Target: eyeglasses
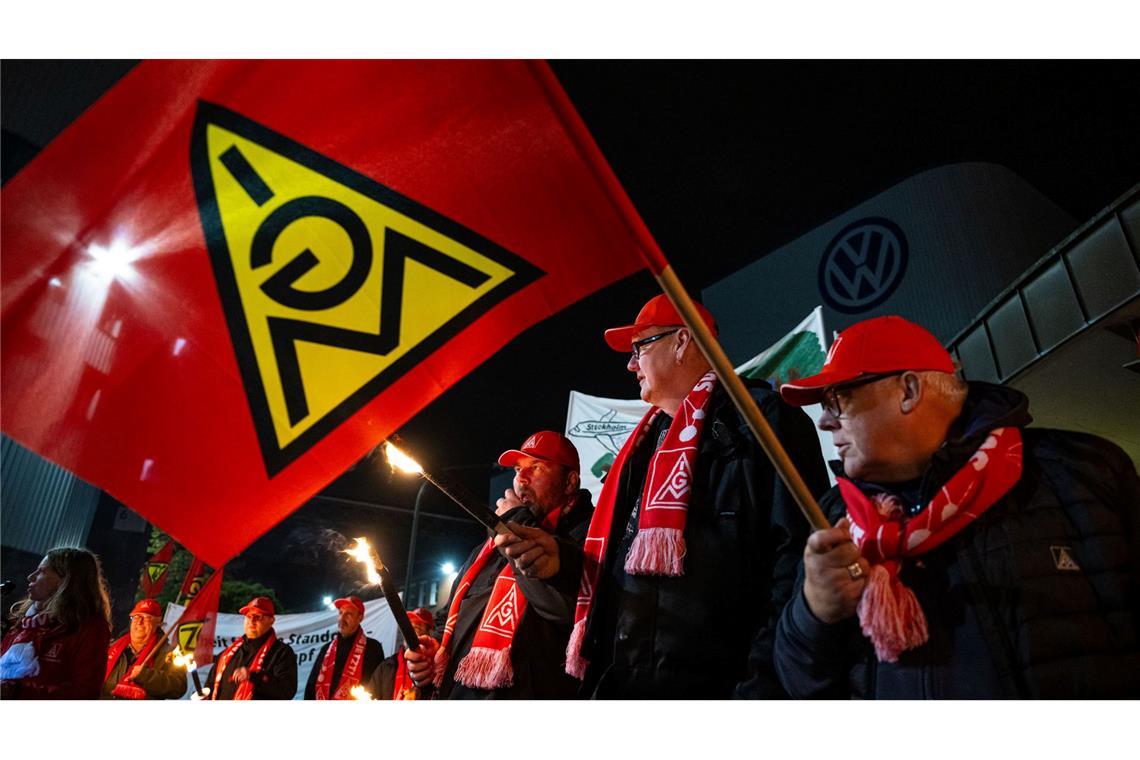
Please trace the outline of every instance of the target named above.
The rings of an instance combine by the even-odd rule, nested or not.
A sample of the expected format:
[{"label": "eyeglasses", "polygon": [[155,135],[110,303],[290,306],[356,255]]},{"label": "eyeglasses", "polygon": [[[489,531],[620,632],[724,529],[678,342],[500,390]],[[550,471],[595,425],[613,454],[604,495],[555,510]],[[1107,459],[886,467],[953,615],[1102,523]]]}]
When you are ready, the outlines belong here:
[{"label": "eyeglasses", "polygon": [[826,388],[823,393],[820,402],[823,410],[836,419],[840,419],[842,414],[839,394],[891,377],[902,374],[902,371],[886,373],[873,374],[852,382]]},{"label": "eyeglasses", "polygon": [[631,352],[633,360],[639,360],[642,349],[646,346],[677,332],[682,328],[678,327],[631,343]]}]

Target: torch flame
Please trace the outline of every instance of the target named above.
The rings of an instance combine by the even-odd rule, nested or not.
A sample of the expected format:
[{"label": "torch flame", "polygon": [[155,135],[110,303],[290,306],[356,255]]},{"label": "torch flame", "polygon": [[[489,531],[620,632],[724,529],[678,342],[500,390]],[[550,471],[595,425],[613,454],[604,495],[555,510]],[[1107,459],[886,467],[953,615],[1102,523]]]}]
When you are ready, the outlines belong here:
[{"label": "torch flame", "polygon": [[176,647],[171,655],[173,664],[177,667],[184,668],[188,671],[192,671],[196,669],[196,663],[193,654],[188,652],[183,652],[180,647]]},{"label": "torch flame", "polygon": [[357,536],[355,544],[344,552],[356,560],[362,563],[365,567],[369,583],[374,584],[380,584],[381,580],[374,557],[373,551],[367,539]]},{"label": "torch flame", "polygon": [[361,685],[355,685],[350,691],[350,697],[355,700],[370,701],[374,699],[371,693]]},{"label": "torch flame", "polygon": [[423,474],[423,469],[420,464],[413,459],[390,442],[386,441],[384,445],[385,447],[385,455],[388,461],[389,465],[402,471],[409,474]]}]

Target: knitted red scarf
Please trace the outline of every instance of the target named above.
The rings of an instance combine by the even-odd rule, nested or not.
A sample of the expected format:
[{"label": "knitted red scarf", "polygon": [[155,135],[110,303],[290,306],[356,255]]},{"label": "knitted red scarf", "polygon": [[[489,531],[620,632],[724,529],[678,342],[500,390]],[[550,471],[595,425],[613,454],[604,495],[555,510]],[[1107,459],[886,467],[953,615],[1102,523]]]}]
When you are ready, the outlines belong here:
[{"label": "knitted red scarf", "polygon": [[[126,669],[123,676],[112,690],[112,694],[121,698],[134,699],[146,699],[146,694],[144,689],[128,679],[127,675],[133,670],[133,666]],[[109,678],[119,658],[130,644],[130,637],[128,633],[112,644],[108,651],[104,682]],[[163,638],[156,633],[136,656],[135,662],[145,662],[151,651],[157,646]],[[152,661],[147,664],[153,668],[156,662]]]},{"label": "knitted red scarf", "polygon": [[[253,695],[253,686],[252,675],[260,671],[269,650],[277,639],[275,631],[271,629],[268,638],[258,650],[248,671],[249,677],[238,685],[233,700],[238,701],[251,700]],[[213,688],[210,696],[210,700],[216,700],[222,677],[233,655],[245,640],[243,636],[230,645],[219,657],[217,662]]]},{"label": "knitted red scarf", "polygon": [[[716,373],[709,372],[700,379],[684,400],[678,414],[672,421],[661,446],[652,456],[642,492],[637,532],[625,561],[625,570],[630,575],[682,576],[685,550],[684,533],[697,451],[705,423],[707,407],[717,383]],[[583,571],[575,612],[575,623],[567,648],[566,672],[580,679],[584,678],[588,662],[580,655],[595,590],[604,563],[607,539],[610,535],[619,484],[628,459],[639,446],[661,410],[655,407],[648,411],[618,454],[606,479],[594,511],[583,548]]]},{"label": "knitted red scarf", "polygon": [[[353,641],[352,648],[346,662],[336,689],[332,696],[332,700],[352,700],[351,689],[360,684],[363,673],[363,662],[366,643],[366,638],[362,629],[358,629]],[[328,700],[340,636],[338,635],[332,641],[321,664],[315,689],[315,699],[320,700]]]},{"label": "knitted red scarf", "polygon": [[396,671],[394,681],[394,688],[392,696],[392,700],[414,700],[416,697],[416,689],[409,672],[404,654],[406,648],[402,647],[397,651],[396,664]]},{"label": "knitted red scarf", "polygon": [[[509,561],[497,577],[469,651],[460,662],[454,676],[456,681],[471,687],[489,690],[512,685],[514,680],[511,650],[514,636],[527,606],[527,599],[518,589],[512,566]],[[487,540],[480,552],[463,577],[450,605],[442,640],[433,664],[434,683],[437,687],[441,685],[450,656],[450,644],[462,601],[473,582],[495,551],[493,537]],[[549,532],[554,532],[562,510],[556,508],[551,510],[543,520],[542,527]]]},{"label": "knitted red scarf", "polygon": [[959,532],[1009,492],[1019,479],[1022,471],[1022,438],[1018,428],[997,428],[992,431],[964,467],[954,474],[921,513],[907,519],[898,498],[879,493],[869,498],[848,479],[838,478],[839,489],[846,506],[853,540],[872,567],[858,607],[858,615],[863,633],[873,642],[879,661],[895,662],[901,652],[922,645],[928,638],[926,619],[913,592],[899,581],[898,574],[902,560],[930,551]]}]

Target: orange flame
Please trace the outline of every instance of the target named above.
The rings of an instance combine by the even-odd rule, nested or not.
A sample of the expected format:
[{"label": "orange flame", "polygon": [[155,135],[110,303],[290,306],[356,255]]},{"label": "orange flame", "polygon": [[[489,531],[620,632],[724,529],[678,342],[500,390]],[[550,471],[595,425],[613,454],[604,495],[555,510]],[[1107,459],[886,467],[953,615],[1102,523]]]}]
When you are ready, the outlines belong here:
[{"label": "orange flame", "polygon": [[355,685],[350,691],[351,698],[355,700],[367,701],[371,701],[374,699],[371,693],[361,685]]},{"label": "orange flame", "polygon": [[180,647],[176,647],[171,655],[173,664],[177,667],[186,669],[188,672],[196,669],[196,663],[193,654],[188,652],[184,653]]},{"label": "orange flame", "polygon": [[365,566],[368,580],[370,584],[380,584],[381,580],[373,550],[368,541],[362,537],[357,537],[353,546],[343,552],[361,563]]},{"label": "orange flame", "polygon": [[385,455],[390,466],[408,474],[423,474],[423,469],[420,464],[397,447],[390,442],[386,441],[384,445],[385,449]]}]

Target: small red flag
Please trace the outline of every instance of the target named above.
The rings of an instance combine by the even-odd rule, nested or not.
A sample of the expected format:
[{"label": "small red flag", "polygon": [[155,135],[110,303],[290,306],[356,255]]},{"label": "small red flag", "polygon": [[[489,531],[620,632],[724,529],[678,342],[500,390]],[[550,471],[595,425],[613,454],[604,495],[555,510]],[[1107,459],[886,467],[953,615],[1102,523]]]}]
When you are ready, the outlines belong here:
[{"label": "small red flag", "polygon": [[194,557],[184,579],[176,603],[184,606],[189,604],[199,592],[206,578],[206,565],[201,559]]},{"label": "small red flag", "polygon": [[197,666],[202,667],[213,661],[213,650],[222,578],[222,568],[218,568],[209,578],[172,627],[168,635],[183,652],[192,652]]},{"label": "small red flag", "polygon": [[3,430],[19,442],[106,490],[156,524],[207,563],[218,568],[523,330],[648,264],[657,272],[666,264],[545,63],[493,61],[150,61],[136,67],[17,174],[3,189],[2,344]]},{"label": "small red flag", "polygon": [[143,598],[152,599],[158,596],[165,584],[174,550],[174,540],[168,540],[156,553],[149,558],[140,574],[140,592]]}]

